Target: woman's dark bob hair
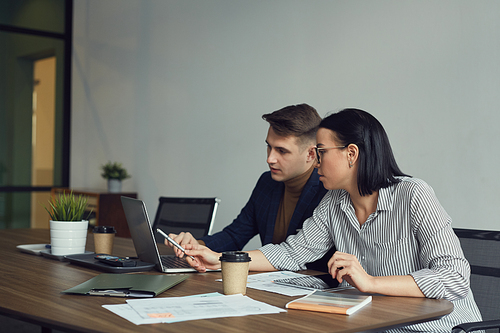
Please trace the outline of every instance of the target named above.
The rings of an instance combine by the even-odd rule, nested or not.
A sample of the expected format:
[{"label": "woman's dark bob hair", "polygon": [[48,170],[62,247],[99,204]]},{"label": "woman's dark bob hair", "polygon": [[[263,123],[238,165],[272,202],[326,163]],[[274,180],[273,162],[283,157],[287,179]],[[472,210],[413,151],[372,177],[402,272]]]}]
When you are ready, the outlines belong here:
[{"label": "woman's dark bob hair", "polygon": [[324,128],[333,131],[338,144],[346,147],[351,144],[357,145],[359,149],[357,182],[360,195],[369,195],[378,190],[389,186],[400,181],[395,176],[409,176],[402,173],[397,164],[395,159],[386,133],[383,127],[377,119],[367,112],[359,109],[346,109],[332,114],[324,118],[320,123],[319,128]]}]

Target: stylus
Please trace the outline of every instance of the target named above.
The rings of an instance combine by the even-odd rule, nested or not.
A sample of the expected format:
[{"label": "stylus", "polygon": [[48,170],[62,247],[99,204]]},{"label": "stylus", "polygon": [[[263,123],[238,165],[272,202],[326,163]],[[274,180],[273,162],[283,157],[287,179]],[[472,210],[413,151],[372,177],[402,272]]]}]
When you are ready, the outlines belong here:
[{"label": "stylus", "polygon": [[[162,235],[164,237],[173,245],[183,252],[185,255],[185,249],[170,237],[160,229],[158,228],[155,230]],[[194,260],[196,258],[192,257],[194,256],[188,255],[190,258]]]}]

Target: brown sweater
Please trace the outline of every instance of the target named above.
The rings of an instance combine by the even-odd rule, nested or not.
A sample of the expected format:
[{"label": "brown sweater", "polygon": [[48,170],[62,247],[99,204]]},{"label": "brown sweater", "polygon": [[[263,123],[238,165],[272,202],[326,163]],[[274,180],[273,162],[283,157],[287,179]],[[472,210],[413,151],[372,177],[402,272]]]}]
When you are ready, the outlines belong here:
[{"label": "brown sweater", "polygon": [[278,244],[286,240],[288,228],[296,206],[303,189],[314,169],[314,163],[309,170],[302,174],[294,178],[284,182],[285,188],[280,204],[276,220],[272,242],[274,244]]}]

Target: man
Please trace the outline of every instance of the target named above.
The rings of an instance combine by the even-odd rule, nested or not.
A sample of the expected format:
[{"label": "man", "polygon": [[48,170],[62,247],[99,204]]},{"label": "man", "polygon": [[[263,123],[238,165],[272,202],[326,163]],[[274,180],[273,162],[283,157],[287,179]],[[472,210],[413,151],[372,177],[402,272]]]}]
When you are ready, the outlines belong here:
[{"label": "man", "polygon": [[[320,181],[315,167],[316,163],[316,157],[314,148],[316,143],[316,132],[321,119],[316,110],[307,104],[289,106],[262,116],[270,125],[266,139],[267,147],[267,160],[270,170],[262,174],[253,191],[249,200],[236,219],[221,231],[213,235],[196,240],[189,232],[169,235],[181,245],[200,243],[217,252],[240,250],[258,233],[263,246],[270,243],[278,244],[284,241],[287,236],[297,233],[306,219],[311,216],[313,211],[327,192]],[[326,260],[308,265],[308,268],[327,271],[326,263],[332,252],[325,256]],[[184,253],[174,248],[177,255],[182,257]],[[166,241],[167,246],[172,246]]]}]

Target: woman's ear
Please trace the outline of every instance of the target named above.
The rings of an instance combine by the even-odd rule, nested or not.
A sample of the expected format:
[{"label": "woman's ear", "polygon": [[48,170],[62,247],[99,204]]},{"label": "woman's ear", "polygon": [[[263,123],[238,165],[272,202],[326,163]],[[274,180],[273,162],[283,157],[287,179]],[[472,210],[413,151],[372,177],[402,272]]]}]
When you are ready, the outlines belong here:
[{"label": "woman's ear", "polygon": [[347,153],[347,157],[349,165],[349,167],[350,167],[354,166],[359,156],[359,147],[355,144],[349,144],[347,148],[346,147]]}]

